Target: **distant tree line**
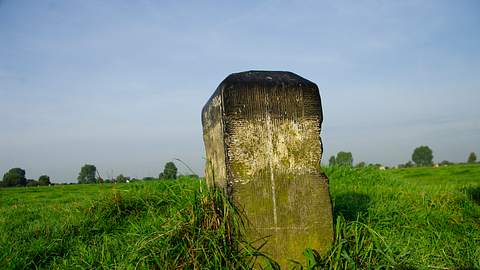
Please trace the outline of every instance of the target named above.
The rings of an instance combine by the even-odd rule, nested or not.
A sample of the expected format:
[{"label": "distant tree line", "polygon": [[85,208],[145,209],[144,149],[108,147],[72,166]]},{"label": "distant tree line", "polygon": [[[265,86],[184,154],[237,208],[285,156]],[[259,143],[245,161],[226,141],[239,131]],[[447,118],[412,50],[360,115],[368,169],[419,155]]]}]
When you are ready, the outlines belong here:
[{"label": "distant tree line", "polygon": [[[43,186],[52,185],[49,175],[41,175],[37,180],[27,179],[25,170],[20,168],[12,168],[4,174],[0,183],[0,187]],[[79,184],[106,183],[128,183],[138,180],[121,174],[116,177],[104,180],[99,174],[95,165],[90,164],[86,164],[81,167],[77,180]],[[423,145],[415,148],[412,154],[411,161],[398,165],[399,168],[419,166],[430,166],[434,165],[433,160],[433,151],[427,146]],[[153,180],[174,180],[180,177],[175,163],[171,162],[167,162],[164,167],[163,171],[159,174],[157,178],[149,176],[142,179],[146,181]],[[329,167],[340,166],[353,167],[353,156],[351,152],[341,151],[329,158]],[[355,165],[355,167],[363,167],[372,166],[380,168],[389,168],[378,164],[368,164],[362,161]],[[467,163],[477,163],[477,157],[475,153],[471,152],[468,156]],[[454,163],[444,160],[437,165],[449,165]],[[198,179],[200,177],[196,174],[184,175],[190,178]]]},{"label": "distant tree line", "polygon": [[[45,186],[52,185],[49,175],[41,175],[38,180],[26,179],[26,170],[19,168],[12,168],[3,175],[2,181],[0,181],[0,187],[10,187],[33,186]],[[137,179],[128,177],[121,174],[110,179],[103,179],[100,175],[95,165],[89,164],[84,164],[81,168],[77,178],[79,184],[111,183],[127,183],[135,181],[139,181]],[[164,167],[163,171],[159,174],[158,178],[152,177],[145,177],[141,180],[174,180],[180,177],[185,177],[197,179],[200,177],[196,174],[182,175],[178,175],[178,170],[174,162],[167,162]]]},{"label": "distant tree line", "polygon": [[[455,163],[445,160],[442,161],[437,164],[434,164],[433,159],[433,151],[427,146],[423,145],[415,148],[412,154],[411,160],[404,164],[401,164],[397,167],[402,168],[415,167],[415,166],[419,167],[426,166],[445,166],[450,165]],[[477,158],[475,153],[471,152],[468,156],[467,163],[476,163]]]},{"label": "distant tree line", "polygon": [[28,179],[26,179],[26,173],[24,169],[18,168],[12,168],[4,174],[1,183],[0,181],[0,186],[4,187],[27,186],[47,186],[51,184],[49,176],[45,175],[40,176],[38,180]]},{"label": "distant tree line", "polygon": [[329,160],[329,166],[345,166],[352,167],[353,163],[353,156],[351,152],[349,152],[339,151],[336,156],[331,156]]},{"label": "distant tree line", "polygon": [[[121,174],[116,177],[112,177],[111,179],[105,179],[101,178],[95,166],[90,164],[86,164],[82,166],[78,177],[77,178],[79,184],[105,183],[128,183],[134,181],[138,181],[137,179],[128,177]],[[174,162],[167,162],[164,166],[163,171],[159,173],[158,178],[150,176],[144,177],[141,179],[145,181],[160,180],[175,180],[182,175],[178,175],[178,170]],[[196,174],[184,175],[187,177],[197,179],[200,177]]]},{"label": "distant tree line", "polygon": [[[411,156],[411,160],[403,164],[398,165],[399,168],[415,167],[430,166],[434,166],[433,159],[433,152],[429,146],[424,145],[415,148]],[[341,151],[334,155],[329,158],[329,167],[340,166],[353,167],[353,156],[351,152]],[[384,169],[389,167],[378,164],[368,164],[362,161],[355,165],[355,167],[362,167],[373,166],[378,167]],[[467,159],[467,163],[476,163],[477,157],[475,153],[471,152]],[[444,160],[437,165],[449,165],[454,163]]]},{"label": "distant tree line", "polygon": [[366,162],[362,161],[359,162],[355,165],[353,165],[354,161],[353,156],[351,152],[350,152],[341,151],[336,154],[338,155],[334,155],[329,158],[329,167],[336,167],[334,166],[341,167],[355,167],[359,168],[368,167],[382,167],[382,165],[377,163],[378,164],[367,164]]}]

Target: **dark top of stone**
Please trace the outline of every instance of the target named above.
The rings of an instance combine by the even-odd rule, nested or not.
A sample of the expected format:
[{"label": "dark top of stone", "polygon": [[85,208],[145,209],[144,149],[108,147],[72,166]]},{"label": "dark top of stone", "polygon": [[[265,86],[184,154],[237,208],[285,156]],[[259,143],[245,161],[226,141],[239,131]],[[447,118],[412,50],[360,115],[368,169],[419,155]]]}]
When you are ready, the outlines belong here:
[{"label": "dark top of stone", "polygon": [[203,112],[214,97],[221,94],[223,90],[229,91],[232,90],[243,90],[246,88],[253,86],[258,86],[262,85],[268,87],[275,87],[280,86],[284,88],[304,87],[314,89],[318,92],[318,88],[316,84],[292,72],[284,71],[261,71],[251,70],[253,71],[248,71],[236,73],[232,73],[223,80],[206,103],[202,111]]},{"label": "dark top of stone", "polygon": [[248,71],[236,73],[231,74],[223,80],[220,86],[227,86],[232,84],[236,85],[249,84],[264,84],[273,85],[294,86],[301,85],[315,87],[316,85],[312,82],[294,73],[286,71]]}]

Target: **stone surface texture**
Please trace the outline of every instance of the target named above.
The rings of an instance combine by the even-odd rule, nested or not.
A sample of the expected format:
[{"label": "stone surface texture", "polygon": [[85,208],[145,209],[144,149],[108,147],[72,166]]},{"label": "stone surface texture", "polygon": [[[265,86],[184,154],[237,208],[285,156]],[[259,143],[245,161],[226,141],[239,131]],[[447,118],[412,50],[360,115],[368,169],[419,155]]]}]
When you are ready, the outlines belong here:
[{"label": "stone surface texture", "polygon": [[302,254],[305,248],[310,247],[322,252],[328,248],[333,241],[332,207],[328,187],[328,180],[321,170],[320,163],[322,152],[320,133],[323,118],[319,91],[316,84],[290,72],[270,71],[248,71],[229,75],[218,87],[203,109],[202,116],[206,154],[206,167],[205,172],[208,183],[223,187],[233,200],[245,214],[248,221],[248,240],[264,238],[268,241],[262,250],[279,262],[281,266],[287,266],[289,259],[304,261]]}]

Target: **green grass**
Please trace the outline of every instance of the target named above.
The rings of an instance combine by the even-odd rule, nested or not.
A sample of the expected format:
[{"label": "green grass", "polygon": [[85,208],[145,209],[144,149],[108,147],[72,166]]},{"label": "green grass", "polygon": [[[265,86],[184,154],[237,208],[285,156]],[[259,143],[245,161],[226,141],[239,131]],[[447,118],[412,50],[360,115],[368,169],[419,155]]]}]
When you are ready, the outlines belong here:
[{"label": "green grass", "polygon": [[[350,269],[355,265],[361,268],[373,268],[380,265],[409,269],[480,269],[480,208],[478,199],[480,192],[480,165],[457,165],[438,168],[415,168],[391,170],[383,172],[368,168],[359,170],[341,169],[328,169],[337,225],[343,229],[337,231],[336,252],[331,251],[329,263],[336,267]],[[345,253],[341,254],[342,242],[346,244]],[[366,256],[370,251],[371,255]]]},{"label": "green grass", "polygon": [[130,184],[106,185],[73,185],[45,187],[2,189],[0,203],[0,268],[21,269],[25,268],[66,269],[76,268],[83,269],[136,269],[209,268],[207,269],[229,268],[248,263],[254,250],[249,250],[242,241],[238,216],[235,209],[225,198],[220,191],[207,189],[203,182],[188,180],[154,181]]},{"label": "green grass", "polygon": [[[151,181],[126,184],[80,185],[0,189],[0,268],[15,269],[35,268],[48,269],[173,269],[177,268],[198,269],[216,269],[249,268],[256,259],[271,269],[276,267],[242,240],[242,219],[221,192],[207,189],[202,182],[184,179],[177,181]],[[480,269],[480,165],[459,165],[437,168],[411,168],[382,171],[372,168],[355,169],[343,168],[325,168],[329,177],[335,218],[335,243],[328,253],[320,255],[313,250],[306,250],[303,265],[298,265],[297,269]]]}]

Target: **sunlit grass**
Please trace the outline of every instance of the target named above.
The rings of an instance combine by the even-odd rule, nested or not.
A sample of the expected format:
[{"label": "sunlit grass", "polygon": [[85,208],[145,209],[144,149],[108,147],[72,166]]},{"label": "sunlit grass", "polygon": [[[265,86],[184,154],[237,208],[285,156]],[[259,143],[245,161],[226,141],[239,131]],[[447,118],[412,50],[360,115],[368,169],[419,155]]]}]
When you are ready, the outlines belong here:
[{"label": "sunlit grass", "polygon": [[[221,191],[206,188],[202,180],[181,179],[176,181],[151,181],[126,184],[78,185],[0,189],[0,268],[15,269],[35,268],[48,269],[217,269],[248,268],[259,263],[267,268],[276,268],[275,263],[267,261],[261,253],[251,248],[242,237],[243,219]],[[480,269],[480,165],[458,165],[441,168],[415,168],[381,171],[374,168],[353,169],[347,168],[325,168],[329,177],[335,218],[335,243],[325,255],[312,250],[305,250],[305,260],[297,269]]]}]

